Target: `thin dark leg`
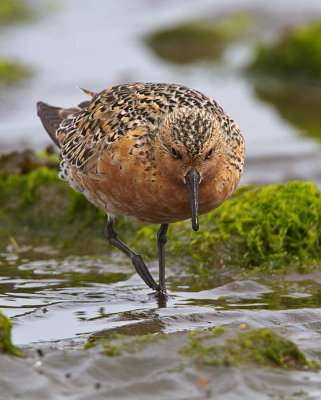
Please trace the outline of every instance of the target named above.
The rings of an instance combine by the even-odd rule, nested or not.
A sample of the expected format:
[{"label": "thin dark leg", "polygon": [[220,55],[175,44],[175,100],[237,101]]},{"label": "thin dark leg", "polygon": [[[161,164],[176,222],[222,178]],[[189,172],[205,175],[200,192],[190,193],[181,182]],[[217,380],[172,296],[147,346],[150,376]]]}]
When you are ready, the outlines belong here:
[{"label": "thin dark leg", "polygon": [[165,276],[165,245],[167,241],[167,232],[169,224],[162,224],[159,229],[157,235],[158,246],[159,260],[159,283],[163,293],[166,293]]},{"label": "thin dark leg", "polygon": [[113,219],[108,216],[107,224],[105,228],[104,233],[109,242],[120,250],[128,256],[131,260],[137,272],[144,281],[150,288],[154,290],[161,291],[161,287],[154,280],[144,262],[141,256],[135,253],[122,242],[118,238],[116,233],[113,228]]}]

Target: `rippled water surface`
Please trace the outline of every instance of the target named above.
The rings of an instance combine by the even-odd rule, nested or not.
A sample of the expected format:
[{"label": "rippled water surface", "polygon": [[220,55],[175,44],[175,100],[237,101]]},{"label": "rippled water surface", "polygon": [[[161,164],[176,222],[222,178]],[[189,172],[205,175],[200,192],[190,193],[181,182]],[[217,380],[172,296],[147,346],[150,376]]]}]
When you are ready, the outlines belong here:
[{"label": "rippled water surface", "polygon": [[[184,362],[176,356],[178,347],[187,340],[183,332],[222,326],[235,329],[244,325],[251,327],[268,328],[275,330],[294,341],[307,356],[318,360],[321,348],[320,340],[321,322],[321,272],[312,272],[305,275],[293,273],[283,277],[259,274],[242,277],[232,270],[217,270],[206,283],[193,276],[188,268],[169,260],[168,274],[169,298],[167,303],[157,301],[133,270],[128,261],[117,253],[112,253],[105,256],[69,256],[53,248],[22,248],[17,252],[9,247],[0,257],[2,277],[0,281],[0,302],[2,310],[14,321],[13,341],[24,348],[28,355],[26,360],[9,360],[9,370],[0,377],[0,386],[4,380],[9,387],[8,393],[19,395],[29,387],[28,379],[36,379],[37,387],[30,388],[30,399],[37,395],[53,398],[71,393],[76,398],[89,398],[94,395],[110,398],[125,398],[131,393],[131,398],[160,398],[167,395],[177,398],[203,398],[205,392],[211,397],[220,394],[225,399],[243,398],[256,399],[257,392],[266,397],[287,394],[289,398],[296,398],[297,393],[305,393],[305,398],[318,399],[321,392],[321,374],[314,372],[282,372],[269,368],[254,370],[220,367],[214,372],[207,366],[191,365],[184,367]],[[152,333],[171,333],[169,341],[150,346],[145,350],[134,355],[126,354],[113,358],[103,355],[101,349],[80,350],[88,339],[109,337],[113,333],[136,335]],[[18,386],[14,384],[15,377],[26,376],[26,377]],[[157,272],[156,262],[151,262],[151,271],[155,276]],[[203,379],[210,379],[204,387],[196,382]],[[49,385],[52,391],[50,395],[44,389]],[[4,358],[0,359],[0,368],[4,368]],[[124,383],[124,367],[128,376]],[[153,395],[155,389],[159,391],[159,397]]]},{"label": "rippled water surface", "polygon": [[[321,273],[272,275],[262,273],[243,276],[236,265],[234,270],[213,266],[213,272],[208,279],[196,278],[190,270],[188,261],[168,260],[167,279],[170,296],[167,303],[158,301],[135,273],[129,261],[116,251],[94,255],[94,249],[83,250],[81,254],[54,246],[42,246],[33,243],[27,247],[0,246],[0,308],[13,322],[13,341],[27,353],[27,359],[0,357],[0,398],[9,399],[118,399],[175,399],[321,399],[321,373],[309,371],[284,371],[269,367],[255,368],[218,367],[214,370],[207,366],[189,364],[176,355],[180,344],[186,340],[187,331],[223,326],[234,329],[244,325],[275,330],[294,341],[308,357],[321,361]],[[212,96],[229,112],[242,128],[247,142],[247,163],[243,181],[268,183],[296,179],[320,181],[321,157],[317,140],[302,136],[299,128],[281,116],[274,104],[260,101],[251,82],[237,71],[249,56],[249,46],[240,44],[231,47],[226,55],[226,63],[220,66],[199,64],[179,67],[157,59],[143,42],[144,35],[153,29],[193,17],[214,16],[236,9],[256,9],[267,14],[265,28],[268,32],[272,24],[278,30],[292,22],[309,19],[321,11],[320,1],[279,1],[277,7],[268,1],[162,1],[145,0],[108,2],[75,0],[60,3],[58,8],[35,21],[8,28],[0,34],[0,54],[16,57],[34,66],[36,73],[32,81],[24,86],[1,89],[0,131],[1,151],[29,146],[40,148],[49,142],[35,115],[35,102],[40,99],[56,105],[68,106],[83,100],[82,94],[74,90],[77,85],[97,90],[125,81],[171,81],[194,87]],[[98,347],[83,351],[86,340],[117,333],[133,335],[161,332],[173,334],[166,344],[159,342],[134,355],[124,354],[118,357],[106,357]],[[149,262],[153,275],[157,276],[158,263],[155,259]]]}]

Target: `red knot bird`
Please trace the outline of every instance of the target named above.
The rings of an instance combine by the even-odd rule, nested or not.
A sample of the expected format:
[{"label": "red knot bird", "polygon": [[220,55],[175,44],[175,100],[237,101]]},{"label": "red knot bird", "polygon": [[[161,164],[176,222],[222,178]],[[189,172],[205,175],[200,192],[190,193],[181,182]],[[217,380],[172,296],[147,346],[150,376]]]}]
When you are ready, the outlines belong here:
[{"label": "red knot bird", "polygon": [[[199,227],[199,215],[207,213],[222,204],[236,189],[243,171],[245,148],[244,139],[238,126],[215,101],[200,92],[181,85],[158,83],[134,83],[115,86],[98,93],[82,90],[92,98],[72,108],[53,107],[41,102],[37,104],[39,116],[47,132],[60,149],[62,158],[59,176],[67,181],[72,188],[81,193],[92,203],[107,213],[107,223],[104,233],[109,242],[128,256],[140,276],[149,287],[161,294],[166,294],[165,277],[165,248],[168,224],[191,218],[193,230],[197,231]],[[113,221],[119,214],[146,223],[160,224],[157,236],[159,263],[159,285],[155,282],[141,256],[133,251],[120,240],[113,228]]]}]

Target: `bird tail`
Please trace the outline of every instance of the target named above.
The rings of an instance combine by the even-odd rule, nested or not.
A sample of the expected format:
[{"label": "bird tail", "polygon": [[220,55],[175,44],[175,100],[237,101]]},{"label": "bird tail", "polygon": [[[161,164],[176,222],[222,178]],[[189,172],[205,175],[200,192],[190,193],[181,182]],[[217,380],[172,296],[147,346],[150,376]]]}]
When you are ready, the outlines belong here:
[{"label": "bird tail", "polygon": [[56,132],[63,119],[67,116],[63,113],[64,109],[58,107],[54,107],[42,102],[37,102],[37,114],[40,118],[43,125],[45,129],[55,144],[60,148],[60,144],[56,136]]},{"label": "bird tail", "polygon": [[41,102],[37,102],[37,114],[40,118],[44,127],[51,138],[56,145],[60,148],[60,144],[56,136],[56,132],[60,125],[63,120],[68,117],[73,115],[82,110],[86,108],[90,105],[90,101],[84,101],[76,107],[70,108],[63,108],[51,106],[45,103]]},{"label": "bird tail", "polygon": [[[45,129],[55,144],[60,148],[60,144],[56,136],[56,132],[60,125],[63,120],[68,117],[74,115],[74,114],[87,108],[90,104],[92,100],[88,100],[80,103],[77,107],[69,108],[63,108],[51,106],[45,103],[41,102],[37,102],[37,114],[40,118]],[[93,97],[97,95],[96,93],[82,88],[78,88],[83,92],[89,96]]]}]

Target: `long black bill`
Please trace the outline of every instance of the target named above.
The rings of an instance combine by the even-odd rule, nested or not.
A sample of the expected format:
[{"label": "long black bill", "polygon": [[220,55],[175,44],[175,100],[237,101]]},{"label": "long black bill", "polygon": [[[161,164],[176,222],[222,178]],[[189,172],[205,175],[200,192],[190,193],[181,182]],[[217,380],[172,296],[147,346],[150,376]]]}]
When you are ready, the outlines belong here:
[{"label": "long black bill", "polygon": [[199,186],[200,176],[196,169],[192,168],[186,175],[185,178],[188,191],[190,199],[191,208],[192,220],[192,226],[195,231],[199,230],[199,225],[198,204],[198,190]]}]

